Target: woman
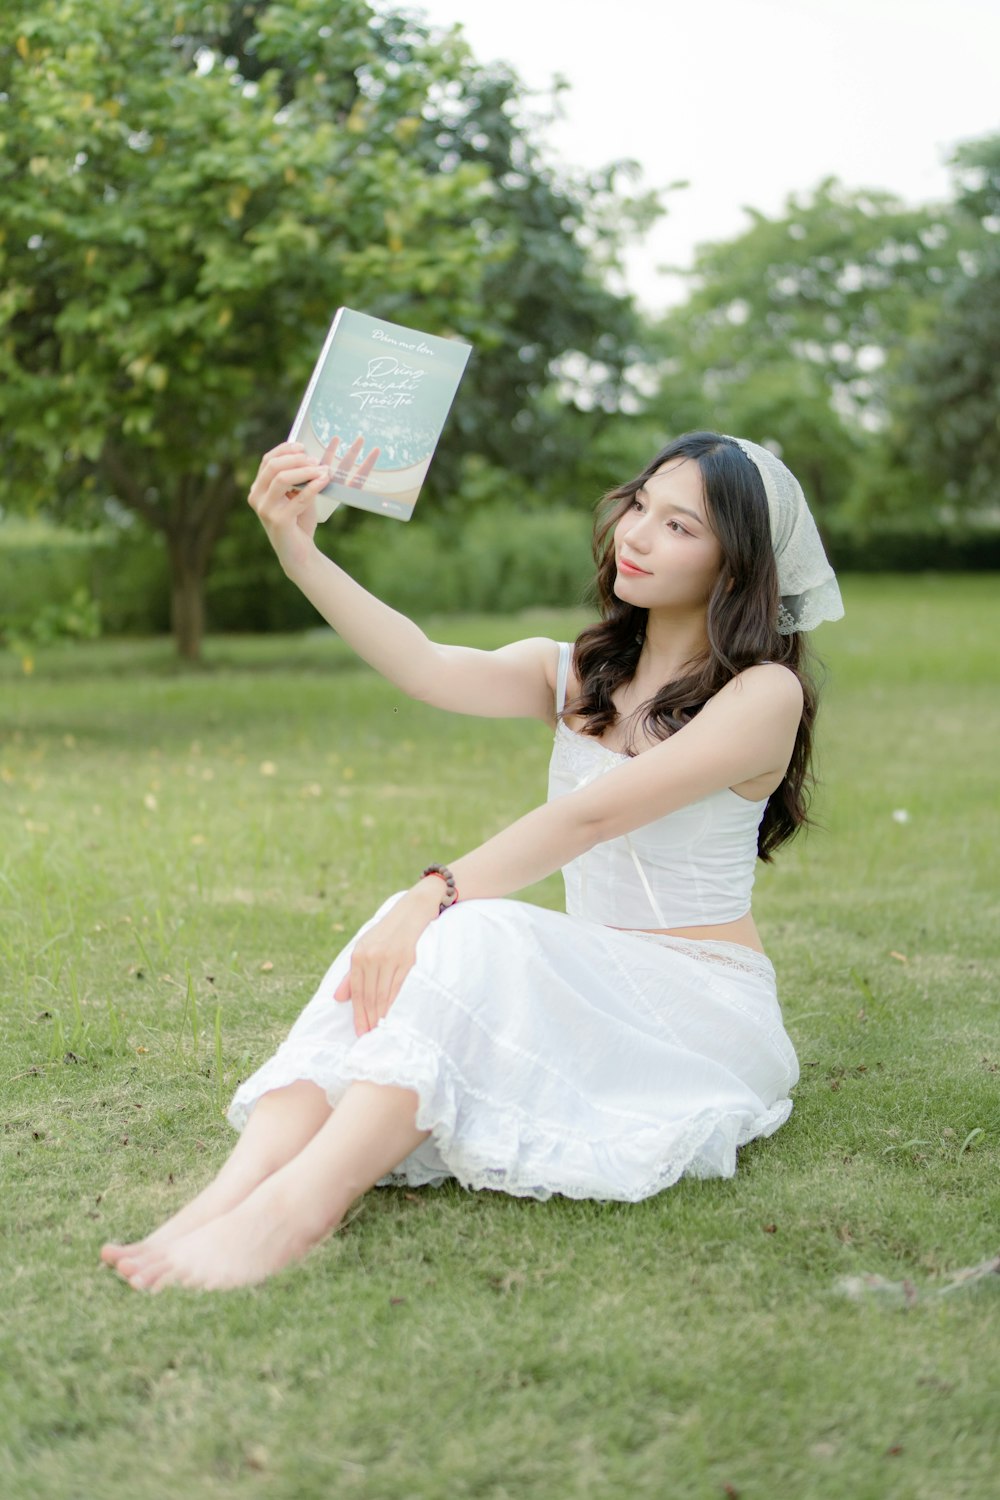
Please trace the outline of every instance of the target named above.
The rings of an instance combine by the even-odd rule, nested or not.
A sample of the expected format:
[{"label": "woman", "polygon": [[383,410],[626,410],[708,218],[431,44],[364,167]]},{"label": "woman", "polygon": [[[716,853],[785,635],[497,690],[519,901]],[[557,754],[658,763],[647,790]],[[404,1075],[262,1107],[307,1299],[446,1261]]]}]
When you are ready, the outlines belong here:
[{"label": "woman", "polygon": [[[602,621],[584,631],[574,647],[532,638],[491,653],[432,644],[414,624],[373,598],[314,546],[314,499],[329,477],[297,444],[283,444],[265,456],[249,497],[287,574],[363,658],[411,696],[455,712],[536,717],[555,726],[548,801],[448,867],[432,863],[409,890],[390,899],[338,957],[278,1053],[238,1089],[229,1116],[242,1135],[215,1181],[144,1242],[104,1246],[104,1259],[137,1289],[177,1284],[214,1290],[256,1282],[301,1256],[342,1221],[352,1201],[381,1180],[426,1184],[454,1176],[464,1184],[544,1198],[551,1194],[635,1201],[664,1189],[683,1174],[732,1176],[738,1145],[773,1132],[788,1116],[798,1069],[749,904],[754,869],[803,823],[814,697],[799,667],[801,631],[843,614],[839,591],[797,481],[774,455],[750,443],[699,432],[670,443],[635,480],[612,492],[595,540]],[[501,899],[562,867],[566,876],[567,914]]]}]

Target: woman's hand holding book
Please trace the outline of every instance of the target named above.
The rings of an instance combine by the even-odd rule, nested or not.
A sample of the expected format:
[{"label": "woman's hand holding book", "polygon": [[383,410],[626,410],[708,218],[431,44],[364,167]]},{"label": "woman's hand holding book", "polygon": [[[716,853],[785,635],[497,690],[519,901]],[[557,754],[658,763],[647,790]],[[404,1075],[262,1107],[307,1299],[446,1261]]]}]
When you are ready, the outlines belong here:
[{"label": "woman's hand holding book", "polygon": [[313,550],[316,523],[315,498],[330,481],[330,468],[310,458],[302,444],[283,443],[264,455],[248,497],[248,503],[258,516],[285,572],[291,572],[305,561],[307,554]]}]

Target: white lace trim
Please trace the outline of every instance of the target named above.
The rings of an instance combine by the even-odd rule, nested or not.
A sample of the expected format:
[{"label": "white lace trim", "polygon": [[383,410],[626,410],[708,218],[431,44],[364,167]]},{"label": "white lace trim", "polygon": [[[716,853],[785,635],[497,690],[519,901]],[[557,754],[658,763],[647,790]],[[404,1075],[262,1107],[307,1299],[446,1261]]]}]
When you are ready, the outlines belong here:
[{"label": "white lace trim", "polygon": [[726,941],[709,939],[686,939],[664,934],[635,929],[631,931],[634,936],[651,940],[672,948],[698,960],[720,965],[731,970],[774,981],[774,970],[770,960],[763,954],[747,946]]},{"label": "white lace trim", "polygon": [[241,1130],[257,1096],[305,1079],[321,1086],[334,1107],[351,1081],[360,1080],[410,1089],[418,1094],[417,1128],[431,1132],[429,1140],[379,1184],[437,1185],[454,1176],[466,1188],[502,1190],[508,1194],[545,1200],[554,1194],[581,1199],[636,1202],[665,1190],[685,1174],[698,1177],[734,1176],[737,1150],[754,1138],[770,1136],[790,1116],[792,1100],[781,1099],[749,1120],[712,1108],[684,1122],[648,1123],[617,1139],[597,1142],[551,1126],[480,1094],[473,1096],[451,1060],[424,1037],[407,1033],[404,1049],[384,1048],[386,1055],[359,1056],[353,1047],[349,1059],[343,1049],[296,1051],[282,1049],[254,1076],[252,1098],[243,1084],[229,1110],[229,1121]]}]

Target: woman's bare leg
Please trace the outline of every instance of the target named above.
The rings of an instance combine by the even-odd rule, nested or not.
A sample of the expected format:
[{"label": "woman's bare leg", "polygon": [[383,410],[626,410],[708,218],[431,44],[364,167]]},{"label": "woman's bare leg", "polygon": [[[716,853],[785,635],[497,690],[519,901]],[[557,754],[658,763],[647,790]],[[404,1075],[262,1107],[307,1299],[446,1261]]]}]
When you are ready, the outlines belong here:
[{"label": "woman's bare leg", "polygon": [[230,1156],[209,1185],[145,1239],[129,1244],[108,1243],[101,1249],[102,1260],[115,1266],[122,1257],[134,1255],[141,1247],[161,1246],[198,1228],[210,1220],[233,1209],[265,1179],[295,1156],[330,1118],[331,1108],[322,1089],[304,1080],[264,1094],[256,1104]]},{"label": "woman's bare leg", "polygon": [[352,1203],[428,1138],[415,1125],[417,1094],[407,1089],[355,1081],[329,1119],[288,1163],[268,1176],[236,1206],[189,1233],[161,1245],[148,1245],[118,1260],[117,1271],[136,1288],[158,1290],[171,1284],[213,1291],[256,1283],[302,1256],[340,1223]]}]

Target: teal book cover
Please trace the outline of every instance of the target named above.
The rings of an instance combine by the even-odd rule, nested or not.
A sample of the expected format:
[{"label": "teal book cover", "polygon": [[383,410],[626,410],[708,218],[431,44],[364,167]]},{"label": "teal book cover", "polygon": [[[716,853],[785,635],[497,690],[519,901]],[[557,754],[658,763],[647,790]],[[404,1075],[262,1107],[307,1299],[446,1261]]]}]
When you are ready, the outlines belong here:
[{"label": "teal book cover", "polygon": [[469,356],[471,345],[425,333],[341,307],[334,318],[288,439],[302,443],[312,457],[331,466],[334,475],[317,500],[317,516],[322,522],[342,503],[402,520],[409,520]]}]

